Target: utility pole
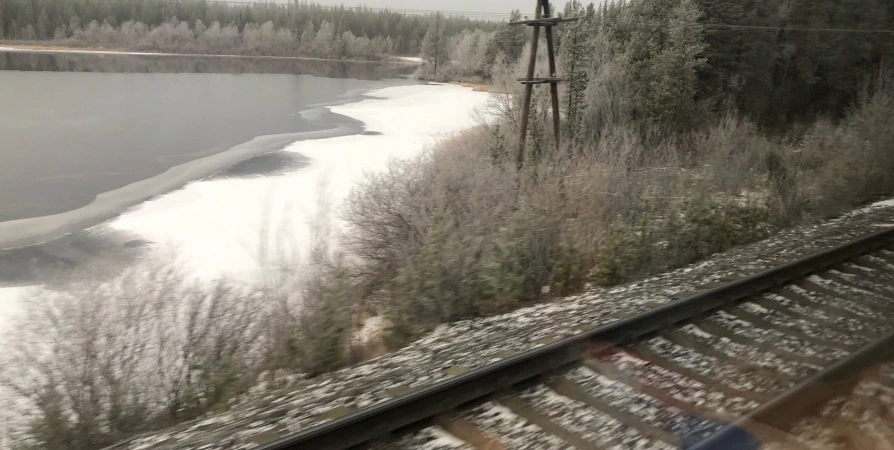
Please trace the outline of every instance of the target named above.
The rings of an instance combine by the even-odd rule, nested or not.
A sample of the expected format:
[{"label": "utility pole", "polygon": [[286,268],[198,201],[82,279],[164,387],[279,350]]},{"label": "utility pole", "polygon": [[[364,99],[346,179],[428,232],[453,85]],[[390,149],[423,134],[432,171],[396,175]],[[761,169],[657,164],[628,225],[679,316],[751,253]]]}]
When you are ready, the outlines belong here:
[{"label": "utility pole", "polygon": [[[522,110],[519,145],[517,156],[517,166],[520,170],[524,166],[525,149],[533,88],[535,84],[550,84],[554,137],[556,148],[560,148],[560,117],[558,87],[558,83],[565,80],[557,75],[553,30],[553,27],[565,22],[577,21],[577,18],[563,18],[551,17],[549,0],[537,0],[534,20],[525,20],[509,23],[514,26],[523,25],[534,27],[528,68],[526,78],[518,79],[525,87]],[[549,67],[549,77],[535,78],[538,45],[541,27],[545,27]]]}]

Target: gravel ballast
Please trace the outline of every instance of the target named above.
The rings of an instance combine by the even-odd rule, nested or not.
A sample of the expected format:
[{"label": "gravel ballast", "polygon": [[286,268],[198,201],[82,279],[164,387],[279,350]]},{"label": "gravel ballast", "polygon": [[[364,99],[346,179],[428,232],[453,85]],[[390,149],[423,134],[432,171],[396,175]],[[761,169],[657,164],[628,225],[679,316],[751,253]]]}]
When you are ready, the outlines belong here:
[{"label": "gravel ballast", "polygon": [[[288,386],[274,390],[257,388],[234,403],[229,411],[135,438],[110,448],[135,450],[196,449],[250,449],[318,424],[346,411],[352,411],[391,399],[395,392],[431,385],[460,373],[484,366],[505,357],[542,346],[551,341],[637,314],[706,289],[773,267],[881,230],[894,222],[894,202],[884,202],[820,223],[786,230],[769,239],[722,253],[694,265],[610,289],[596,289],[493,317],[462,321],[442,326],[403,349],[356,366],[309,380],[294,379]],[[718,365],[710,370],[724,370],[729,376],[742,382],[742,388],[772,393],[788,386],[778,380],[741,376],[736,369]],[[804,351],[825,359],[836,359],[841,351],[791,339],[777,344],[791,351]],[[716,396],[699,400],[733,412],[742,408],[743,400]],[[469,417],[476,420],[509,420],[510,416],[499,405],[476,412],[489,418]],[[805,333],[838,338],[840,343],[850,343],[847,336],[831,330],[815,330],[811,324],[802,321]],[[419,438],[438,443],[437,448],[446,448],[455,443],[441,436],[427,435]],[[716,317],[718,325],[734,329],[742,317]],[[673,348],[660,340],[652,343],[659,350]],[[758,305],[745,307],[752,314],[763,314]]]}]

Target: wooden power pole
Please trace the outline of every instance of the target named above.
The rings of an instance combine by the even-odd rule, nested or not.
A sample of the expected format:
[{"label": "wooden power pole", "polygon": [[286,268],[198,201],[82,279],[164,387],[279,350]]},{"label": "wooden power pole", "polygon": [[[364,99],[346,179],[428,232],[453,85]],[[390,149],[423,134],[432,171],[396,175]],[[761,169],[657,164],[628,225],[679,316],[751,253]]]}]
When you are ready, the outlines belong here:
[{"label": "wooden power pole", "polygon": [[[522,169],[524,162],[527,133],[533,89],[534,84],[550,84],[554,135],[557,150],[560,145],[560,117],[558,87],[558,83],[565,80],[557,75],[556,60],[553,31],[553,27],[563,22],[577,21],[577,18],[560,18],[551,16],[549,0],[537,0],[534,20],[525,20],[509,23],[514,26],[521,25],[533,26],[533,34],[528,68],[526,78],[518,79],[526,86],[523,100],[519,146],[517,157],[517,168]],[[535,78],[538,45],[541,27],[545,27],[549,66],[549,77]]]}]

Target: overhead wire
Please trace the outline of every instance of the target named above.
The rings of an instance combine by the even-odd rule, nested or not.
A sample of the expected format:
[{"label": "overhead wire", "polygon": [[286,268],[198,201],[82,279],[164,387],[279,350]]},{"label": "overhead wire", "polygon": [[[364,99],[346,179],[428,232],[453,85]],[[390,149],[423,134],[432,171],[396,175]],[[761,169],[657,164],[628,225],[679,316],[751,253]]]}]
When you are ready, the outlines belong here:
[{"label": "overhead wire", "polygon": [[849,28],[804,27],[774,26],[745,25],[730,24],[705,23],[701,25],[707,28],[747,29],[762,30],[785,31],[822,32],[834,32],[857,33],[877,33],[894,34],[894,30],[886,29],[871,29]]}]

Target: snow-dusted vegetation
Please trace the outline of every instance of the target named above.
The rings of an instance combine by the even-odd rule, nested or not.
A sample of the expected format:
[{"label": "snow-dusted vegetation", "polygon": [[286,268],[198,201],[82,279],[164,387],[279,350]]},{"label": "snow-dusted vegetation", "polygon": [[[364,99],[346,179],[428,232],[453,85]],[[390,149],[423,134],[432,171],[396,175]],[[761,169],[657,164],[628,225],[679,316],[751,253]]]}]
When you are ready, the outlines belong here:
[{"label": "snow-dusted vegetation", "polygon": [[[413,22],[419,26],[403,54],[421,54],[420,78],[492,83],[486,122],[453,135],[474,122],[467,112],[489,97],[454,86],[399,87],[379,93],[385,98],[339,107],[338,111],[366,122],[368,134],[301,143],[286,150],[305,154],[313,162],[303,171],[257,180],[206,180],[145,204],[120,217],[113,226],[151,239],[150,266],[121,271],[111,279],[60,282],[30,295],[26,320],[11,337],[3,383],[28,404],[15,438],[39,448],[92,449],[128,436],[200,417],[201,421],[168,431],[169,445],[220,442],[235,431],[269,432],[252,407],[279,403],[287,413],[270,419],[293,429],[307,426],[333,407],[358,408],[390,399],[389,389],[427,385],[450,376],[443,368],[474,369],[500,358],[498,353],[526,351],[591,326],[665,304],[682,293],[751,273],[892,224],[890,208],[864,210],[809,226],[894,193],[894,91],[884,63],[893,53],[888,42],[866,32],[819,40],[810,33],[786,33],[783,27],[889,30],[894,20],[879,2],[864,0],[859,6],[812,2],[645,0],[588,6],[569,1],[563,14],[581,17],[557,35],[560,67],[568,79],[561,92],[562,145],[550,130],[551,106],[545,89],[535,92],[526,146],[519,147],[521,74],[527,62],[526,30],[505,25],[484,29],[436,15]],[[89,41],[126,30],[157,47],[199,46],[203,36],[226,34],[233,47],[263,53],[295,50],[328,57],[350,56],[349,49],[388,49],[335,31],[331,22],[313,21],[298,34],[268,21],[216,26],[164,18],[152,30],[130,23],[69,27],[59,39]],[[788,386],[775,377],[753,375],[660,337],[641,346],[655,355],[682,360],[688,369],[767,396]],[[468,419],[483,428],[512,428],[506,445],[550,447],[558,444],[500,406],[484,404]],[[837,328],[798,323],[809,340],[855,344],[856,323],[844,319]],[[767,334],[753,337],[819,359],[841,356],[834,349]],[[723,349],[794,376],[805,370],[727,343]],[[770,324],[793,321],[753,300],[741,305],[741,310]],[[701,396],[701,400],[732,412],[746,409],[748,399]],[[680,425],[644,401],[643,418],[670,426]],[[662,383],[675,383],[671,374],[643,369],[632,359],[626,362]],[[719,313],[708,320],[720,327],[748,327]],[[449,448],[457,443],[430,431],[423,438]],[[344,367],[386,350],[396,351],[351,370]],[[705,330],[687,329],[689,340],[711,340]],[[593,391],[613,388],[604,380],[587,378]],[[423,152],[427,140],[439,133],[451,134]],[[700,387],[688,384],[682,392],[698,399]],[[566,417],[556,417],[584,432],[594,432]],[[133,445],[153,445],[159,434]],[[635,446],[636,433],[621,437]],[[751,35],[736,26],[761,29]]]}]

